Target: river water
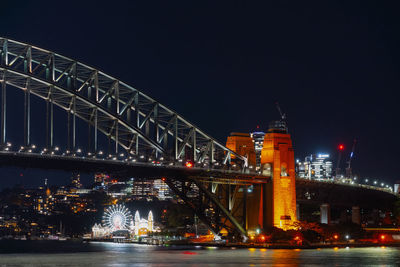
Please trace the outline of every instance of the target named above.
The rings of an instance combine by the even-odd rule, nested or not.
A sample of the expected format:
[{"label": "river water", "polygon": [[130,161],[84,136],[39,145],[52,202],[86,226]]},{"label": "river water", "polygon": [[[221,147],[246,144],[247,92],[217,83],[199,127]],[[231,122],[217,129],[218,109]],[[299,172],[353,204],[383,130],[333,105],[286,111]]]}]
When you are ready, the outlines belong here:
[{"label": "river water", "polygon": [[219,265],[232,266],[350,266],[400,266],[400,248],[384,247],[358,248],[297,249],[239,249],[209,247],[205,248],[186,247],[162,247],[133,244],[103,243],[57,245],[55,242],[50,245],[46,243],[39,243],[27,246],[22,243],[12,243],[8,246],[4,246],[4,241],[0,246],[0,266],[52,266],[56,265],[69,266],[215,266]]}]

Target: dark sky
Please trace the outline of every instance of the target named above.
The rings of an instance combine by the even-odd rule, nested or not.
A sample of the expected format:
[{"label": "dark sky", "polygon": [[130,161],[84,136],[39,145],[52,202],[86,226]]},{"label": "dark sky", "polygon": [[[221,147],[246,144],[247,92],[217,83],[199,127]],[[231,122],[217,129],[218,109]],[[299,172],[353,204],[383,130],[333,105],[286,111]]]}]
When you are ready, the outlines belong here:
[{"label": "dark sky", "polygon": [[[297,159],[312,153],[324,152],[332,154],[336,160],[336,146],[342,142],[347,146],[346,159],[354,138],[358,140],[353,165],[355,173],[392,182],[399,179],[398,171],[400,143],[399,138],[399,108],[400,28],[399,5],[386,1],[28,1],[3,0],[0,12],[0,35],[35,45],[81,61],[97,68],[141,90],[176,111],[211,135],[223,142],[231,131],[249,132],[258,125],[265,130],[270,121],[279,118],[274,103],[278,100],[287,116]],[[3,169],[3,176],[18,173]]]}]

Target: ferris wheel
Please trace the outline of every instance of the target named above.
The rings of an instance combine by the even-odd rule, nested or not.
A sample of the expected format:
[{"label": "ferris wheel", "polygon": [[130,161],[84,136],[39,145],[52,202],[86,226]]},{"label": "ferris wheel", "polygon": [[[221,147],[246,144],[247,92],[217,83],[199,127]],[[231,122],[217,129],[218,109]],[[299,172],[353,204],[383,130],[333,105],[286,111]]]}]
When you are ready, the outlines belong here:
[{"label": "ferris wheel", "polygon": [[111,231],[124,230],[128,229],[130,224],[132,221],[132,216],[129,210],[122,204],[117,204],[107,208],[103,216],[103,224],[108,227]]}]

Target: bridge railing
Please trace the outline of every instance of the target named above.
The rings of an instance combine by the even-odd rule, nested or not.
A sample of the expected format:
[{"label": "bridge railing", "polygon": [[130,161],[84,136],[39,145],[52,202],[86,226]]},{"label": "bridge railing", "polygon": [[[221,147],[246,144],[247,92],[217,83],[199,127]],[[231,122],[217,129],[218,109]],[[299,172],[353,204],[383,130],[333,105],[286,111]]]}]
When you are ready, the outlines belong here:
[{"label": "bridge railing", "polygon": [[372,185],[358,183],[355,181],[337,179],[327,178],[316,179],[312,179],[300,177],[296,177],[296,179],[303,180],[307,180],[317,182],[332,184],[345,185],[345,186],[358,187],[372,190],[376,190],[394,194],[394,195],[398,195],[393,191],[393,188],[389,186],[387,187],[374,186]]}]

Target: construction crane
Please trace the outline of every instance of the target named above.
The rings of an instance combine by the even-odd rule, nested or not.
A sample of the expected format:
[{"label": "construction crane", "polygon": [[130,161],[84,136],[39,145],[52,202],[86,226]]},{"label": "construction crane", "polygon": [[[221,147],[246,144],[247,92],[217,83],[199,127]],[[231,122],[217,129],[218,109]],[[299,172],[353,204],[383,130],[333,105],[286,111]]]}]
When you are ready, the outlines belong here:
[{"label": "construction crane", "polygon": [[348,165],[346,169],[346,177],[351,179],[352,177],[352,175],[351,162],[354,155],[355,148],[357,140],[355,139],[354,139],[352,148],[349,159],[347,163],[348,163]]},{"label": "construction crane", "polygon": [[282,122],[283,120],[284,122],[286,118],[286,114],[284,113],[282,113],[280,106],[278,102],[275,103],[278,110],[280,114]]},{"label": "construction crane", "polygon": [[279,121],[275,121],[270,124],[270,128],[274,128],[284,132],[287,133],[288,131],[287,125],[286,122],[286,114],[282,112],[282,111],[278,102],[275,102],[276,106],[280,115],[280,119]]}]

